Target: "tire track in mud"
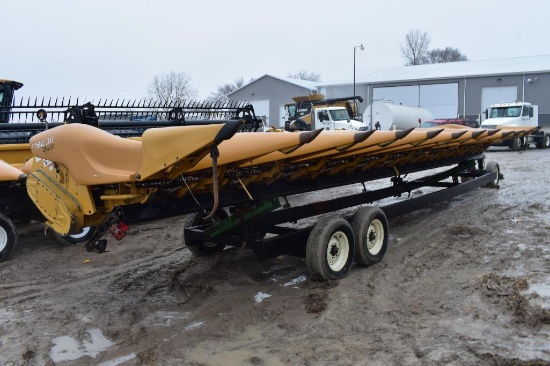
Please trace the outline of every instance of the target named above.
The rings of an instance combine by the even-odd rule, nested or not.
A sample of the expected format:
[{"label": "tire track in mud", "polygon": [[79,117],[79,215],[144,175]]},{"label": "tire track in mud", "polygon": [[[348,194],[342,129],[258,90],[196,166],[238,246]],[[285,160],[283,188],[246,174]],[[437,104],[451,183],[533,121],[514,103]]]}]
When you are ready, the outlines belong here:
[{"label": "tire track in mud", "polygon": [[10,303],[23,303],[36,297],[49,296],[54,296],[63,292],[69,292],[73,289],[90,288],[97,287],[98,284],[106,284],[116,282],[134,272],[152,272],[160,269],[165,266],[179,262],[180,263],[185,263],[181,260],[185,258],[181,249],[177,249],[166,253],[156,254],[122,263],[115,267],[111,267],[99,266],[92,269],[88,268],[85,276],[81,277],[75,277],[71,276],[64,279],[57,279],[52,283],[51,278],[47,278],[38,280],[23,281],[12,284],[0,286],[1,289],[10,290],[10,292],[2,291],[4,295],[0,297],[0,301]]}]

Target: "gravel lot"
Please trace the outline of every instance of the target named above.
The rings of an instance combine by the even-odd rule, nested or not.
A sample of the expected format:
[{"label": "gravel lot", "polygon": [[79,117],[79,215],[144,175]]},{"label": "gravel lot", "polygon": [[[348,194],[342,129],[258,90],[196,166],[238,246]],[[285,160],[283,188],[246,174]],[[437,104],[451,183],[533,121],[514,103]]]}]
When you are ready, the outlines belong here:
[{"label": "gravel lot", "polygon": [[43,224],[34,222],[18,228],[20,245],[9,261],[0,263],[0,365],[395,365],[550,365],[550,176],[548,172],[550,151],[531,149],[520,154],[503,148],[487,151],[487,159],[499,162],[504,176],[500,189],[479,189],[452,200],[390,221],[390,245],[382,262],[369,268],[353,266],[348,277],[339,281],[321,283],[309,282],[305,259],[285,256],[261,262],[250,251],[232,248],[206,258],[196,258],[182,245],[182,217],[131,226],[129,235],[121,242],[110,243],[106,254],[88,253],[82,245],[63,246],[48,232],[45,236]]}]

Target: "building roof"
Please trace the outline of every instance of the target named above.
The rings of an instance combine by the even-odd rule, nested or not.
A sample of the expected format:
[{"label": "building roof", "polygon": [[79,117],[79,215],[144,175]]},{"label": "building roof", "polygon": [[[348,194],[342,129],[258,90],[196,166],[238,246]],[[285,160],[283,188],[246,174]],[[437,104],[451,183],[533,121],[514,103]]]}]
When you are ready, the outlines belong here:
[{"label": "building roof", "polygon": [[309,91],[317,90],[317,88],[318,82],[309,81],[307,80],[295,79],[293,78],[276,76],[268,74],[265,74],[259,78],[254,80],[229,94],[230,95],[256,82],[261,79],[266,77],[270,77],[276,79],[305,88],[311,90]]},{"label": "building roof", "polygon": [[[424,80],[450,78],[477,77],[497,75],[550,72],[550,55],[541,55],[539,56],[518,57],[508,58],[454,62],[450,63],[430,64],[414,66],[407,66],[388,68],[361,70],[356,70],[356,83],[375,83]],[[340,83],[324,84],[319,86],[348,85],[353,83],[348,79]]]}]

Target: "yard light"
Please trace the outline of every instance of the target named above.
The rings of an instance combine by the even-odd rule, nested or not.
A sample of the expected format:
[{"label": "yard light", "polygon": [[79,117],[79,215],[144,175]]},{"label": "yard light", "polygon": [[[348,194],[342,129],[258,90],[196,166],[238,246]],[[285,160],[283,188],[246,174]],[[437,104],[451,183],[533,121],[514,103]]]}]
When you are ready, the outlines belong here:
[{"label": "yard light", "polygon": [[[356,50],[359,48],[362,52],[364,49],[363,43],[358,46],[354,46],[354,52],[353,71],[353,98],[355,98],[356,94],[355,88],[356,84],[356,78],[355,80],[356,74]],[[355,99],[354,100],[354,104],[356,104]],[[356,105],[356,109],[357,111],[357,107]]]}]

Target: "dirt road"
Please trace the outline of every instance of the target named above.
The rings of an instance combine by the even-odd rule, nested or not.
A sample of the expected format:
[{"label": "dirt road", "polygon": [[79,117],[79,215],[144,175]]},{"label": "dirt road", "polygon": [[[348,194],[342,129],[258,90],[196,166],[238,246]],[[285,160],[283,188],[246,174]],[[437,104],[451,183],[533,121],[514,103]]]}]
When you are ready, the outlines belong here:
[{"label": "dirt road", "polygon": [[250,251],[232,248],[206,258],[195,258],[181,244],[183,217],[132,226],[130,234],[121,242],[110,243],[106,254],[88,253],[81,245],[61,246],[38,222],[19,227],[20,246],[9,261],[0,263],[0,365],[355,365],[550,365],[550,176],[548,172],[550,151],[532,149],[522,154],[500,149],[487,152],[487,159],[500,162],[504,176],[500,189],[479,189],[458,198],[390,221],[390,245],[383,262],[369,268],[353,267],[348,277],[336,282],[310,283],[304,259],[284,256],[260,263]]}]

